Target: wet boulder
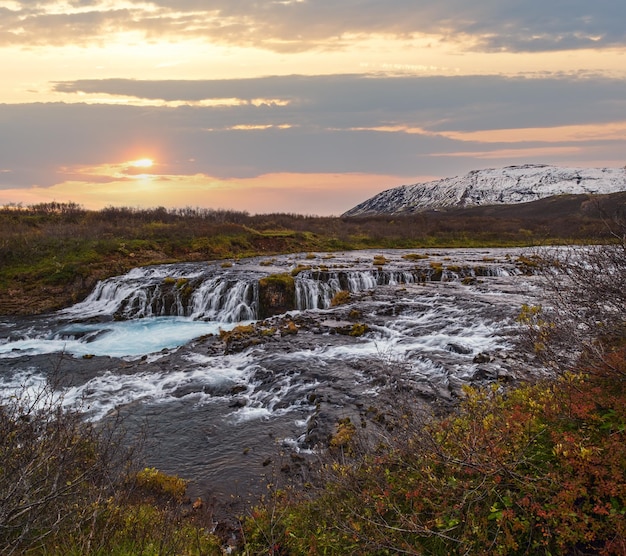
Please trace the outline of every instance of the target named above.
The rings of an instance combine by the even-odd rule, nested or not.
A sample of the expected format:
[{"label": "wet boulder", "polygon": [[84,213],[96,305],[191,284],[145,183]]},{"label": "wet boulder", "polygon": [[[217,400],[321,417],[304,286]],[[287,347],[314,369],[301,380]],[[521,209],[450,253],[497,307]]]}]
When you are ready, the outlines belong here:
[{"label": "wet boulder", "polygon": [[266,318],[284,313],[296,309],[295,283],[293,277],[289,274],[275,274],[259,279],[259,318]]}]

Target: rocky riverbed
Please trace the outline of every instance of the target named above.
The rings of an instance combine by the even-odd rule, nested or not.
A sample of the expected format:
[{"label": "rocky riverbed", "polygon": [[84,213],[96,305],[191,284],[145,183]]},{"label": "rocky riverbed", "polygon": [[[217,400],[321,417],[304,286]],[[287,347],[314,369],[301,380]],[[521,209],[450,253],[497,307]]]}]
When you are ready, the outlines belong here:
[{"label": "rocky riverbed", "polygon": [[[0,328],[0,391],[5,397],[19,390],[34,391],[51,376],[66,406],[79,408],[89,420],[104,421],[120,416],[131,437],[141,434],[146,438],[146,463],[190,479],[190,494],[233,503],[260,495],[267,479],[307,477],[309,462],[324,451],[340,420],[347,418],[372,434],[384,433],[399,405],[443,411],[459,401],[464,384],[513,383],[523,377],[524,367],[513,347],[517,316],[523,304],[534,304],[540,296],[532,271],[533,258],[521,250],[388,251],[293,255],[218,264],[166,265],[141,270],[99,285],[89,299],[60,313],[29,319],[3,319]],[[281,275],[277,288],[268,291],[262,280]]]}]

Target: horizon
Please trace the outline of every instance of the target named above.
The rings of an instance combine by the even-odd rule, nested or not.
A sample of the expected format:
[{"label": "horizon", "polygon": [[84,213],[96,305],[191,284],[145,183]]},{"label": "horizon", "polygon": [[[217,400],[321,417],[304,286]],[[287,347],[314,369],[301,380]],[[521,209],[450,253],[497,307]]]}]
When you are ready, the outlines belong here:
[{"label": "horizon", "polygon": [[[178,211],[190,210],[199,212],[204,211],[220,213],[220,212],[242,214],[253,217],[258,216],[265,216],[273,214],[309,218],[341,218],[347,213],[388,190],[403,187],[435,185],[441,181],[463,177],[467,177],[468,173],[462,176],[448,176],[444,178],[412,184],[404,184],[382,191],[355,204],[347,210],[337,214],[331,213],[326,214],[304,213],[276,210],[264,212],[253,212],[248,210],[219,207],[209,207],[186,205],[182,206],[142,205],[133,206],[121,204],[114,204],[93,208],[88,207],[71,199],[65,201],[49,200],[28,204],[21,202],[11,202],[0,206],[3,210],[27,210],[31,208],[36,208],[40,205],[59,205],[59,207],[75,205],[79,210],[96,212],[114,209],[142,212],[146,212],[163,209],[174,215]],[[525,164],[494,168],[483,168],[475,171],[485,171],[500,170],[530,166],[535,167],[541,167],[560,168],[568,170],[583,170],[592,168],[568,166],[558,166],[547,164],[538,164],[528,163]],[[152,166],[147,159],[135,161],[133,166],[146,167]],[[626,166],[612,167],[596,168],[602,170],[626,170]],[[522,204],[530,201],[523,200]]]},{"label": "horizon", "polygon": [[276,212],[322,216],[339,215],[386,189],[463,175],[470,171],[531,163],[583,168],[624,167],[626,147],[626,31],[623,27],[626,7],[615,2],[573,2],[567,11],[534,0],[515,7],[509,3],[403,2],[344,0],[329,6],[304,0],[273,2],[215,2],[209,7],[165,0],[30,3],[22,0],[0,0],[0,58],[4,69],[0,92],[0,205],[15,203],[75,202],[94,211],[108,206],[185,208],[189,206],[263,214]]}]

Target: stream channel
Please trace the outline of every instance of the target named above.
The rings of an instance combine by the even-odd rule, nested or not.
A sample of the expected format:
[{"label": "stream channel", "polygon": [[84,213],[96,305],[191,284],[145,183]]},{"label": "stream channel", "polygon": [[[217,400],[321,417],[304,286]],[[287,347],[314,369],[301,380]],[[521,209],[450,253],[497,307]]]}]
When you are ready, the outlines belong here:
[{"label": "stream channel", "polygon": [[[100,283],[84,301],[56,313],[27,318],[0,317],[0,397],[36,391],[53,375],[61,404],[82,411],[87,419],[100,423],[119,415],[131,435],[142,429],[148,441],[145,457],[147,464],[190,480],[189,495],[236,501],[256,498],[276,475],[306,475],[306,459],[314,457],[325,447],[339,419],[348,417],[363,426],[380,424],[382,414],[396,404],[399,388],[417,404],[451,406],[462,395],[462,385],[515,381],[522,366],[512,344],[516,331],[516,318],[522,305],[536,303],[540,292],[536,278],[521,262],[519,249],[454,249],[450,250],[385,250],[289,255],[235,261],[162,265],[140,268]],[[261,319],[260,279],[279,274],[293,276],[292,310]],[[332,298],[341,290],[351,292],[347,303],[331,307]]]}]

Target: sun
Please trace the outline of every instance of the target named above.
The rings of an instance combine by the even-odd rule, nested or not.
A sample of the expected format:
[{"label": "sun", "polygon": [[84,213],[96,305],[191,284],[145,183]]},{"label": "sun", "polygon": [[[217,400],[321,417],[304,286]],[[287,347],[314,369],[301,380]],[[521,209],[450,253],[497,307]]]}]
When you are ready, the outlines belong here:
[{"label": "sun", "polygon": [[148,168],[152,167],[154,163],[152,159],[148,158],[144,158],[136,160],[129,162],[130,166],[137,168]]}]

